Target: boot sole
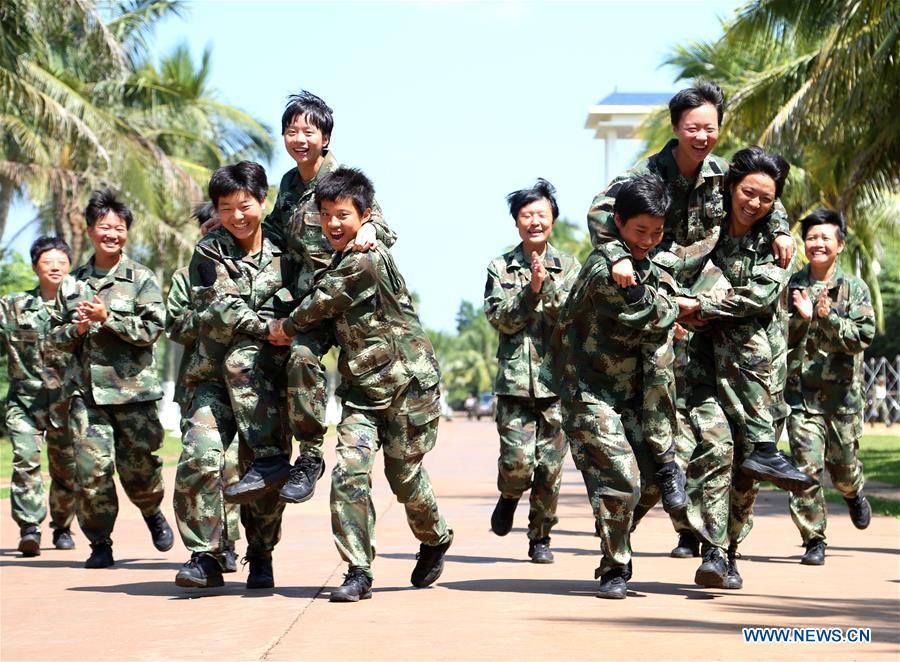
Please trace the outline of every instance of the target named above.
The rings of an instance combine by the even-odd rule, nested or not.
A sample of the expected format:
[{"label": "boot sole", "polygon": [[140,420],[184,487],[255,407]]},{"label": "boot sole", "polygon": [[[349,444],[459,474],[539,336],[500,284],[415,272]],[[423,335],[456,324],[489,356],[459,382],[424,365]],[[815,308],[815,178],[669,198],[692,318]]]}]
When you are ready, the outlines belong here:
[{"label": "boot sole", "polygon": [[699,551],[694,554],[693,550],[688,549],[685,551],[678,551],[678,547],[670,552],[670,557],[675,558],[683,559],[692,558],[699,558],[700,556]]},{"label": "boot sole", "polygon": [[248,581],[245,587],[250,590],[273,589],[274,587],[274,581],[270,582],[258,583],[255,582],[252,584]]},{"label": "boot sole", "polygon": [[184,588],[212,588],[224,586],[224,580],[220,579],[218,582],[214,581],[211,584],[208,577],[206,581],[201,583],[191,578],[187,577],[176,576],[175,583],[178,586]]},{"label": "boot sole", "polygon": [[173,539],[164,545],[159,545],[153,540],[153,544],[156,550],[162,552],[166,552],[172,549],[174,545],[174,536]]},{"label": "boot sole", "polygon": [[102,569],[114,567],[115,563],[114,561],[107,564],[91,564],[85,563],[84,568],[89,569]]},{"label": "boot sole", "polygon": [[65,544],[54,544],[54,549],[65,551],[75,549],[75,543],[67,543]]},{"label": "boot sole", "polygon": [[282,492],[279,493],[280,500],[286,503],[297,504],[306,502],[313,498],[315,491],[315,486],[313,486],[309,493],[304,496],[300,498],[296,498],[287,496]]},{"label": "boot sole", "polygon": [[553,564],[556,560],[552,558],[546,559],[540,559],[531,558],[531,563],[538,564]]},{"label": "boot sole", "polygon": [[815,485],[815,481],[807,477],[807,481],[786,478],[783,474],[779,474],[772,471],[767,467],[752,461],[747,460],[740,467],[743,472],[756,480],[763,481],[769,481],[777,487],[783,490],[798,493],[803,491]]},{"label": "boot sole", "polygon": [[720,575],[714,571],[698,569],[694,577],[695,584],[707,588],[726,588],[726,577]]},{"label": "boot sole", "polygon": [[19,541],[18,550],[22,555],[24,557],[32,557],[39,556],[41,553],[40,542],[36,540],[29,540]]},{"label": "boot sole", "polygon": [[372,593],[371,591],[362,595],[356,596],[351,596],[331,594],[329,598],[329,602],[340,603],[354,603],[363,600],[372,598]]},{"label": "boot sole", "polygon": [[625,593],[617,592],[619,591],[613,592],[603,593],[598,591],[595,597],[602,599],[613,599],[617,600],[624,599],[627,597]]},{"label": "boot sole", "polygon": [[815,560],[803,558],[802,557],[799,564],[810,566],[821,566],[825,564],[824,558],[820,560],[816,559]]},{"label": "boot sole", "polygon": [[725,584],[723,588],[731,590],[737,590],[742,589],[743,583],[742,585],[742,580],[738,581],[726,578]]},{"label": "boot sole", "polygon": [[249,489],[236,494],[230,494],[226,491],[224,494],[224,500],[228,503],[246,504],[254,502],[269,492],[276,490],[280,490],[287,478],[259,487],[255,486]]}]

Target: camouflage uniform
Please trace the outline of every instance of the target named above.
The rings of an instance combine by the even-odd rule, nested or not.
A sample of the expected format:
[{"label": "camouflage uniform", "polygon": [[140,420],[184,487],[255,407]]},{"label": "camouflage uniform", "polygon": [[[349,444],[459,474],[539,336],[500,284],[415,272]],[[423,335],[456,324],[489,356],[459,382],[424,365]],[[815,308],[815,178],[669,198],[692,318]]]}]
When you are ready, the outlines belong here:
[{"label": "camouflage uniform", "polygon": [[384,448],[385,475],[399,502],[404,504],[409,527],[420,542],[432,546],[448,542],[451,534],[438,508],[427,472],[422,465],[423,457],[436,443],[439,414],[439,369],[430,341],[421,326],[404,281],[386,247],[379,241],[376,248],[366,253],[343,252],[332,256],[331,267],[319,276],[311,293],[302,301],[292,316],[300,331],[328,322],[341,351],[337,365],[342,379],[338,392],[343,401],[343,418],[338,427],[336,463],[332,473],[331,505],[333,538],[344,562],[371,575],[371,563],[375,556],[374,527],[375,515],[371,495],[371,473],[379,446]]},{"label": "camouflage uniform", "polygon": [[555,393],[539,381],[540,365],[560,310],[578,274],[580,265],[577,259],[547,244],[542,261],[548,275],[539,294],[531,289],[531,259],[524,254],[521,242],[517,247],[492,261],[488,268],[484,308],[488,321],[501,333],[497,354],[499,364],[494,389],[498,397],[496,421],[500,440],[500,455],[498,461],[498,489],[503,497],[518,500],[525,490],[531,489],[528,534],[530,540],[544,540],[557,522],[556,509],[562,477],[562,468],[568,446],[561,429],[559,400]]},{"label": "camouflage uniform", "polygon": [[[281,252],[264,236],[262,249],[257,255],[247,255],[230,233],[219,226],[198,242],[189,269],[192,303],[199,322],[197,345],[186,368],[185,384],[191,395],[184,426],[183,449],[176,474],[175,513],[182,540],[190,552],[208,552],[220,558],[227,544],[240,537],[234,521],[229,516],[223,493],[230,481],[225,470],[234,452],[232,445],[237,434],[241,441],[238,453],[242,475],[254,458],[244,442],[248,437],[289,454],[283,374],[288,348],[269,345],[267,321],[285,314],[292,301],[283,284],[285,266]],[[240,514],[248,538],[248,555],[268,554],[279,541],[284,504],[279,501],[277,492],[270,491],[251,503],[241,506]],[[223,365],[227,355],[237,356],[234,347],[254,349],[253,363],[241,366],[246,382],[255,385],[251,407],[242,406],[257,413],[246,429],[235,414],[234,390],[228,392]]]},{"label": "camouflage uniform", "polygon": [[[167,312],[165,330],[169,339],[184,346],[179,368],[174,399],[179,404],[181,415],[181,431],[183,440],[189,429],[188,413],[191,402],[191,394],[185,385],[189,365],[196,348],[200,324],[199,317],[193,309],[188,267],[176,270],[172,277],[166,303]],[[238,464],[238,444],[225,444],[226,449],[222,460],[221,475],[225,487],[237,483],[240,479]],[[239,508],[232,504],[225,504],[226,540],[233,541],[239,539]],[[179,500],[179,492],[185,491],[185,486],[176,480],[175,491],[175,501]],[[223,402],[227,403],[227,394],[220,391],[216,396],[224,396]],[[216,410],[220,403],[210,403],[210,410]],[[212,401],[207,395],[201,394],[200,400]],[[219,431],[220,427],[214,425],[209,428]],[[222,414],[217,418],[224,418],[230,414]],[[209,329],[204,329],[208,335]]]},{"label": "camouflage uniform", "polygon": [[[77,366],[66,386],[72,395],[69,418],[76,456],[76,473],[79,487],[77,503],[79,524],[92,544],[111,544],[111,536],[118,512],[118,499],[112,473],[116,470],[126,494],[146,518],[158,513],[163,497],[162,460],[155,454],[162,444],[164,433],[158,417],[157,402],[162,396],[157,369],[155,343],[164,328],[165,310],[160,289],[153,272],[122,254],[116,267],[103,274],[94,267],[94,258],[77,269],[61,286],[53,316],[52,340],[60,349],[74,354]],[[105,323],[92,323],[85,335],[78,335],[74,319],[78,302],[92,300],[94,296],[101,297],[109,315]]]},{"label": "camouflage uniform", "polygon": [[[603,246],[612,263],[631,256],[623,242],[611,242],[615,199],[621,184],[648,173],[656,174],[666,182],[672,202],[665,220],[663,241],[651,251],[651,261],[672,276],[680,287],[689,287],[694,284],[719,239],[722,223],[727,213],[725,206],[725,179],[728,169],[728,162],[711,154],[705,158],[693,183],[681,175],[673,154],[678,139],[672,139],[657,153],[643,160],[611,182],[607,189],[596,196],[588,214],[588,226],[594,247]],[[660,464],[674,459],[675,451],[669,447],[678,429],[675,401],[675,379],[672,366],[674,359],[670,341],[666,350],[652,337],[650,346],[644,348],[645,366],[645,380],[644,409],[655,413],[645,424],[645,441],[653,450]],[[789,226],[786,214],[780,202],[776,202],[774,209],[765,222],[770,241],[778,234],[789,235]]]},{"label": "camouflage uniform", "polygon": [[30,526],[38,526],[47,515],[40,463],[41,445],[46,441],[51,482],[49,492],[51,527],[55,529],[68,529],[74,517],[76,491],[74,449],[68,430],[68,401],[61,397],[61,381],[65,374],[67,358],[48,342],[52,302],[42,301],[39,288],[30,291],[7,296],[0,300],[0,349],[7,354],[9,386],[7,397],[6,423],[13,449],[13,471],[10,494],[13,519],[22,530]]},{"label": "camouflage uniform", "polygon": [[764,221],[760,221],[743,237],[731,236],[726,223],[711,261],[727,283],[724,287],[707,287],[702,281],[697,284],[700,317],[710,322],[703,333],[695,333],[690,346],[690,359],[686,375],[690,416],[698,441],[688,467],[689,520],[699,537],[712,545],[725,549],[750,531],[750,516],[758,488],[756,482],[737,469],[756,444],[775,441],[772,414],[773,354],[769,328],[777,318],[778,307],[785,305],[787,284],[794,262],[784,270],[778,265]]},{"label": "camouflage uniform", "polygon": [[[304,183],[297,168],[290,169],[282,178],[274,208],[263,222],[265,234],[285,253],[285,284],[291,292],[295,302],[309,294],[316,274],[329,266],[333,252],[322,231],[314,196],[315,186],[320,178],[341,166],[329,151],[314,178]],[[326,375],[321,359],[335,342],[327,328],[310,328],[294,336],[287,362],[288,419],[294,437],[298,439],[301,454],[321,457],[325,431]],[[247,381],[247,374],[242,366],[251,365],[254,359],[254,347],[243,347],[226,357],[226,383],[235,405],[234,413],[241,428],[257,419],[258,412],[249,396],[256,392],[258,385]],[[394,243],[396,237],[387,226],[376,201],[373,206],[372,221],[375,225],[377,235],[388,247]],[[247,441],[256,457],[274,456],[284,452],[277,446],[260,445],[258,437]]]},{"label": "camouflage uniform", "polygon": [[[816,485],[797,495],[791,494],[790,511],[805,544],[816,538],[825,539],[826,509],[821,483],[824,467],[828,470],[835,488],[845,497],[853,498],[864,486],[863,466],[858,457],[859,439],[862,435],[864,398],[861,380],[861,367],[864,349],[872,343],[875,332],[875,319],[868,288],[862,280],[846,274],[837,265],[830,281],[813,281],[808,265],[790,279],[789,290],[806,289],[813,303],[813,319],[805,320],[794,312],[790,319],[789,346],[789,366],[786,399],[792,410],[787,423],[792,453],[799,469],[816,479]],[[818,317],[815,303],[823,287],[828,289],[831,306],[829,314],[823,318]]]},{"label": "camouflage uniform", "polygon": [[582,472],[600,535],[603,557],[596,576],[627,565],[631,559],[630,533],[636,508],[646,512],[660,498],[655,478],[656,464],[644,442],[641,415],[644,390],[641,349],[645,334],[652,333],[658,338],[676,321],[678,307],[668,293],[659,286],[659,269],[647,259],[634,265],[643,292],[622,289],[612,280],[610,259],[596,249],[586,261],[561,312],[542,368],[541,379],[561,397],[564,430],[577,468]]}]

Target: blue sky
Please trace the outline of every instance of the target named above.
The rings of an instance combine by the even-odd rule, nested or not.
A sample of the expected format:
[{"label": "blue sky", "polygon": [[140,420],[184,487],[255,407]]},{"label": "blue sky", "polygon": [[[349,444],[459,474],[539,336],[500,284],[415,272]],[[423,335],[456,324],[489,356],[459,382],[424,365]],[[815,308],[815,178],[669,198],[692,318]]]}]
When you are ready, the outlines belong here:
[{"label": "blue sky", "polygon": [[[461,299],[481,303],[487,263],[518,240],[504,195],[543,176],[557,186],[561,215],[582,224],[593,196],[604,187],[603,146],[584,125],[589,106],[613,91],[676,91],[672,71],[659,66],[675,44],[718,37],[721,22],[742,3],[737,1],[605,2],[272,2],[190,2],[182,18],[169,19],[155,32],[154,50],[161,54],[186,41],[197,59],[208,44],[212,49],[212,83],[221,100],[238,106],[265,122],[278,138],[278,152],[266,171],[275,184],[293,163],[284,153],[278,133],[286,95],[303,87],[323,97],[336,112],[331,148],[341,162],[361,168],[372,178],[387,220],[400,237],[393,251],[410,288],[420,294],[420,314],[426,327],[450,331]],[[11,216],[3,244],[32,216],[19,204]],[[630,166],[639,145],[620,145],[616,172]],[[24,253],[34,234],[27,230],[14,245]]]}]

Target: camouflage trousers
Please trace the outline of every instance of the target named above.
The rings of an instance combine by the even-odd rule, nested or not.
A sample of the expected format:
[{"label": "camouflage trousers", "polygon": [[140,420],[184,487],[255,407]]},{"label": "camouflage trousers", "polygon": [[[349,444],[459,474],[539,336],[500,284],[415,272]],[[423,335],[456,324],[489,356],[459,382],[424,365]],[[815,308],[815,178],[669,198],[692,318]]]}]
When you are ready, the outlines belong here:
[{"label": "camouflage trousers", "polygon": [[676,387],[674,367],[675,360],[674,347],[674,330],[670,329],[664,334],[652,334],[649,341],[641,344],[643,375],[643,418],[642,425],[645,445],[653,455],[658,465],[674,461],[676,456],[675,439],[678,433],[678,426],[676,402]]},{"label": "camouflage trousers", "polygon": [[613,404],[605,402],[563,402],[563,431],[568,438],[573,459],[577,468],[581,471],[601,539],[602,561],[594,576],[599,577],[612,569],[626,566],[631,559],[632,553],[630,534],[635,524],[634,517],[636,509],[646,514],[659,499],[659,491],[655,478],[656,462],[643,440],[642,422],[640,418],[642,397]]},{"label": "camouflage trousers", "polygon": [[76,460],[78,522],[85,535],[92,544],[111,543],[111,537],[118,512],[118,498],[113,476],[115,470],[128,497],[146,518],[159,511],[164,492],[162,473],[162,461],[156,454],[163,442],[164,432],[159,420],[156,401],[131,403],[120,405],[97,405],[90,394],[72,396],[69,418]]},{"label": "camouflage trousers", "polygon": [[[238,511],[248,539],[248,551],[270,552],[279,541],[284,504],[279,500],[277,490],[270,491],[252,503],[237,507],[224,501],[224,488],[236,481],[253,460],[252,454],[237,440],[237,426],[224,383],[204,382],[194,387],[183,426],[183,446],[176,473],[174,496],[174,507],[178,529],[185,547],[191,552],[207,552],[218,557],[239,538]],[[283,425],[284,416],[276,415],[274,426]],[[280,436],[287,442],[286,433]]]},{"label": "camouflage trousers", "polygon": [[332,528],[334,540],[341,558],[352,567],[360,568],[371,576],[371,565],[375,555],[375,512],[371,494],[371,476],[378,448],[384,449],[384,471],[392,492],[404,506],[408,524],[413,534],[420,542],[432,546],[446,542],[449,538],[448,526],[439,511],[428,475],[422,464],[424,456],[436,443],[439,415],[439,395],[437,387],[422,389],[415,379],[386,410],[360,410],[344,404],[342,420],[337,429],[336,463],[332,472],[331,499]]},{"label": "camouflage trousers", "polygon": [[741,471],[739,467],[753,449],[742,434],[735,434],[719,401],[711,392],[702,398],[694,388],[690,412],[690,419],[697,443],[687,468],[687,491],[689,499],[687,518],[691,528],[701,540],[725,550],[732,544],[738,544],[748,535],[752,525],[752,511],[759,489],[758,483]]},{"label": "camouflage trousers", "polygon": [[527,536],[530,540],[539,540],[549,536],[552,528],[558,521],[556,510],[562,478],[562,470],[568,445],[561,431],[561,416],[558,398],[524,398],[500,395],[498,399],[496,421],[500,439],[500,453],[498,461],[498,488],[502,496],[511,499],[519,499],[526,490],[531,489],[529,504],[529,522]]},{"label": "camouflage trousers", "polygon": [[13,471],[10,490],[12,517],[20,529],[38,525],[48,516],[44,498],[44,487],[41,471],[41,447],[46,443],[50,478],[49,495],[50,524],[53,529],[69,528],[75,516],[76,484],[74,448],[67,428],[68,400],[58,401],[46,409],[27,406],[13,395],[7,399],[6,423],[12,446],[12,463]]},{"label": "camouflage trousers", "polygon": [[[676,414],[678,431],[675,438],[674,445],[675,456],[674,460],[680,469],[686,473],[689,462],[697,443],[687,410],[678,409]],[[682,533],[693,532],[685,511],[669,514],[676,533]]]},{"label": "camouflage trousers", "polygon": [[791,449],[797,468],[816,480],[816,484],[799,494],[790,494],[790,510],[793,521],[799,530],[804,544],[815,538],[825,539],[826,519],[826,506],[822,485],[823,471],[827,469],[835,488],[845,497],[854,497],[864,486],[863,464],[858,458],[859,442],[863,429],[862,414],[824,416],[795,410],[788,419],[788,431]]},{"label": "camouflage trousers", "polygon": [[331,346],[329,331],[323,328],[296,335],[290,348],[276,347],[264,341],[248,338],[233,345],[225,359],[225,379],[235,418],[243,439],[255,457],[269,457],[285,453],[281,443],[273,443],[275,431],[270,422],[273,417],[266,409],[273,396],[266,390],[272,381],[266,377],[274,372],[285,373],[287,382],[287,416],[291,434],[299,441],[300,453],[321,457],[325,434],[326,375],[321,359]]}]

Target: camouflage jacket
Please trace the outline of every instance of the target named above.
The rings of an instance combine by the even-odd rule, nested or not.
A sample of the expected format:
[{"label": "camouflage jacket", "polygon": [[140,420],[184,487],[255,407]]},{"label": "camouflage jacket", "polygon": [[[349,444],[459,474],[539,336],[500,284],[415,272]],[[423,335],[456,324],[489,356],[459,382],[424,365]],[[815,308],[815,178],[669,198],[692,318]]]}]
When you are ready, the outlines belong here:
[{"label": "camouflage jacket", "polygon": [[[845,274],[838,265],[829,282],[813,281],[808,265],[792,277],[789,284],[789,290],[806,289],[813,303],[813,318],[806,321],[792,310],[789,325],[788,378],[784,398],[793,409],[800,409],[815,414],[856,414],[862,411],[865,401],[861,380],[863,352],[873,341],[875,333],[875,318],[868,287],[861,279]],[[831,302],[831,311],[823,319],[817,316],[815,303],[823,286],[827,288]]]},{"label": "camouflage jacket", "polygon": [[[162,397],[157,365],[155,344],[163,329],[165,321],[165,309],[160,288],[152,271],[123,254],[115,267],[103,276],[94,269],[94,257],[74,271],[61,285],[53,315],[51,339],[60,349],[74,354],[80,369],[74,371],[73,379],[67,380],[66,395],[76,392],[91,395],[97,405],[114,405],[157,400]],[[100,296],[106,307],[109,316],[103,324],[93,323],[84,335],[78,335],[75,322],[76,307],[79,302],[92,300],[94,296]]]},{"label": "camouflage jacket", "polygon": [[5,296],[0,301],[0,346],[7,356],[9,385],[8,398],[16,397],[27,407],[36,406],[45,410],[52,403],[61,398],[62,386],[70,362],[69,357],[50,342],[51,310],[56,301],[42,301],[39,287],[29,291]]},{"label": "camouflage jacket", "polygon": [[[322,230],[314,195],[316,183],[324,175],[338,169],[340,164],[329,150],[314,178],[309,182],[303,182],[298,169],[294,168],[285,173],[279,186],[279,191],[273,210],[263,222],[264,229],[275,245],[282,249],[290,261],[292,276],[290,282],[286,281],[297,300],[306,295],[312,287],[316,273],[330,266],[333,251]],[[379,204],[374,201],[371,220],[375,225],[377,238],[389,247],[396,242],[396,236],[385,223]]]},{"label": "camouflage jacket", "polygon": [[[595,197],[588,215],[588,227],[595,248],[615,238],[611,230],[615,198],[622,183],[648,173],[657,174],[665,181],[673,202],[665,219],[663,239],[650,256],[654,263],[674,276],[680,285],[690,285],[702,269],[706,259],[717,244],[723,220],[727,214],[725,195],[725,176],[728,170],[727,162],[711,154],[706,157],[694,182],[690,182],[680,174],[673,153],[678,141],[672,138],[661,150],[614,179],[606,189]],[[766,224],[770,240],[777,234],[789,234],[789,224],[781,202],[777,202]],[[609,250],[613,263],[630,256],[627,247],[620,241]]]},{"label": "camouflage jacket", "polygon": [[197,343],[185,372],[185,386],[190,387],[202,381],[220,381],[225,353],[237,335],[244,335],[264,340],[268,338],[268,321],[286,316],[294,304],[293,297],[284,285],[285,262],[281,251],[264,234],[261,252],[253,256],[247,255],[230,233],[222,227],[217,227],[197,243],[188,269],[191,292],[190,296],[197,320]]},{"label": "camouflage jacket", "polygon": [[722,288],[703,289],[703,278],[695,286],[700,307],[700,318],[708,320],[716,320],[722,324],[742,323],[748,318],[757,318],[763,326],[767,326],[772,320],[779,306],[786,307],[787,286],[797,258],[796,254],[786,269],[780,267],[772,249],[771,241],[760,221],[742,237],[729,235],[727,221],[723,226],[718,243],[711,257],[711,262],[721,273],[729,286]]},{"label": "camouflage jacket", "polygon": [[200,324],[199,318],[192,308],[191,301],[191,291],[188,268],[184,267],[176,271],[172,276],[168,295],[166,301],[166,307],[167,313],[165,327],[166,334],[169,339],[183,346],[183,350],[175,386],[174,401],[180,405],[186,411],[186,392],[184,381],[187,369],[196,344]]},{"label": "camouflage jacket", "polygon": [[288,333],[311,328],[329,320],[340,351],[338,367],[342,380],[337,392],[346,404],[359,409],[385,409],[415,378],[423,388],[435,387],[439,383],[440,375],[433,348],[419,321],[404,281],[388,249],[378,241],[376,248],[366,253],[347,251],[333,255],[330,268],[317,278],[314,288],[299,304],[286,327]]},{"label": "camouflage jacket", "polygon": [[542,366],[541,379],[565,401],[620,403],[643,394],[642,346],[650,337],[666,343],[668,329],[675,323],[679,308],[665,287],[660,287],[659,269],[647,259],[634,264],[640,285],[625,290],[617,285],[611,275],[612,261],[602,252],[595,249],[587,259],[562,309]]},{"label": "camouflage jacket", "polygon": [[548,275],[539,293],[534,293],[531,287],[531,259],[525,256],[521,242],[517,247],[492,261],[489,265],[484,300],[485,314],[490,324],[500,332],[499,344],[497,352],[498,368],[494,389],[495,394],[538,398],[553,397],[557,395],[539,381],[539,371],[546,347],[562,306],[578,274],[581,265],[576,258],[558,250],[548,243],[542,261]]}]

